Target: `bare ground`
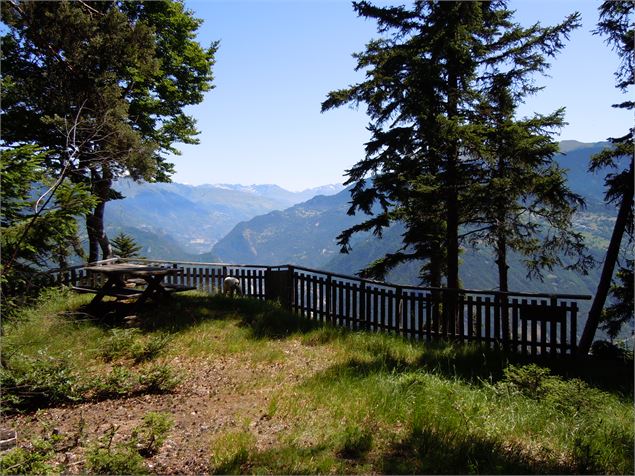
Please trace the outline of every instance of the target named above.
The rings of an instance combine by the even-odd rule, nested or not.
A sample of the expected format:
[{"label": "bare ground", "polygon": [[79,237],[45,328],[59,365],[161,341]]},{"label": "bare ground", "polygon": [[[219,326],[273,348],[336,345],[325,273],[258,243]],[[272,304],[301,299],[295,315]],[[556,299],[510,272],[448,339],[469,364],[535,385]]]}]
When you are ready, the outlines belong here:
[{"label": "bare ground", "polygon": [[174,425],[159,452],[145,461],[151,472],[163,474],[201,474],[209,471],[211,441],[219,433],[247,427],[255,437],[257,450],[263,450],[277,446],[279,439],[289,427],[290,421],[275,414],[270,417],[269,402],[280,389],[287,388],[325,368],[330,360],[323,346],[318,352],[301,344],[298,339],[289,339],[278,342],[286,358],[272,362],[253,362],[238,355],[206,359],[176,357],[167,363],[185,378],[171,394],[147,395],[46,409],[33,414],[13,416],[2,419],[1,427],[16,429],[19,445],[26,445],[34,438],[58,434],[63,438],[56,446],[56,460],[63,465],[63,473],[74,474],[84,473],[84,449],[115,427],[116,431],[113,443],[129,438],[133,428],[141,423],[143,416],[150,412],[166,412],[172,415]]}]

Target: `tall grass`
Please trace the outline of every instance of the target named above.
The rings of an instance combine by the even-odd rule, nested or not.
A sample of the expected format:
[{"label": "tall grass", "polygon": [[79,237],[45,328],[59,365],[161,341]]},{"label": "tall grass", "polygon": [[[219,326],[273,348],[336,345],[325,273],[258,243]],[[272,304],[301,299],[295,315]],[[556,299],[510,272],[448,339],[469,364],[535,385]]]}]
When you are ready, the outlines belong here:
[{"label": "tall grass", "polygon": [[[13,376],[29,373],[32,362],[64,362],[60,376],[73,375],[79,388],[96,375],[100,376],[99,384],[75,393],[81,399],[100,394],[110,399],[136,391],[164,390],[175,385],[168,363],[179,356],[201,362],[229,356],[253,366],[278,363],[281,372],[248,382],[253,390],[268,390],[259,405],[267,420],[285,429],[276,434],[276,442],[263,446],[248,426],[240,425],[215,435],[209,447],[209,471],[219,473],[391,473],[511,473],[597,473],[630,474],[633,470],[634,416],[631,374],[619,379],[615,367],[607,377],[603,362],[562,360],[532,362],[525,358],[475,346],[407,342],[395,336],[346,331],[300,319],[275,305],[246,299],[232,299],[190,291],[159,306],[148,306],[139,315],[140,329],[124,329],[121,322],[110,318],[108,306],[99,320],[82,313],[88,298],[55,290],[42,299],[37,306],[24,310],[18,320],[3,324],[3,371],[11,370]],[[54,369],[43,364],[43,375],[55,376]],[[288,368],[300,373],[299,379],[289,379]],[[320,365],[303,367],[303,359]]]}]

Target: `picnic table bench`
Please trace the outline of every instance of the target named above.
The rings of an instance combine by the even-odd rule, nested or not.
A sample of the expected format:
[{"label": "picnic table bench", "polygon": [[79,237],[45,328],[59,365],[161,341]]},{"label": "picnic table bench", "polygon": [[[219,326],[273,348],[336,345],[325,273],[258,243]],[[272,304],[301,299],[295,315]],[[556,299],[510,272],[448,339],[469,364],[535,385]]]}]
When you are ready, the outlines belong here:
[{"label": "picnic table bench", "polygon": [[[107,279],[103,286],[96,288],[81,286],[75,286],[71,288],[78,292],[96,294],[90,304],[98,304],[106,295],[120,299],[136,299],[135,305],[140,305],[150,298],[156,300],[175,292],[190,290],[196,288],[189,286],[162,282],[167,275],[175,275],[179,273],[179,269],[124,263],[111,264],[96,266],[86,268],[89,273],[105,275]],[[130,282],[135,285],[144,285],[144,288],[131,288],[126,286],[126,282]]]}]

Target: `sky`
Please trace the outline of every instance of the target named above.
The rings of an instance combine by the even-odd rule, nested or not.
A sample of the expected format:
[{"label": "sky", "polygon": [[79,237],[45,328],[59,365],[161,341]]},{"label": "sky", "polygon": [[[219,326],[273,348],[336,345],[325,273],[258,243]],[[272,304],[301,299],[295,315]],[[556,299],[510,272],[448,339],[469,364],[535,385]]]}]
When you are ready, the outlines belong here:
[{"label": "sky", "polygon": [[[178,145],[183,155],[170,158],[176,170],[172,181],[197,185],[208,183],[276,184],[293,191],[346,181],[345,171],[364,157],[364,143],[370,138],[366,128],[368,121],[363,104],[356,110],[347,106],[321,113],[319,108],[329,92],[364,80],[363,72],[356,72],[353,53],[363,51],[365,44],[378,36],[374,22],[356,16],[350,2],[333,0],[221,1],[186,0],[186,7],[204,22],[199,30],[198,41],[206,48],[212,41],[220,40],[214,71],[214,89],[207,93],[203,102],[186,110],[197,119],[200,145]],[[597,0],[510,0],[509,6],[516,11],[515,20],[526,26],[539,21],[543,26],[556,24],[575,11],[582,13],[582,26],[572,33],[566,46],[553,61],[548,77],[536,77],[537,83],[545,88],[520,107],[518,115],[547,114],[564,105],[568,124],[563,128],[559,138],[591,143],[624,134],[633,122],[633,114],[610,106],[626,99],[614,86],[619,57],[604,43],[604,38],[591,33],[597,22]]]}]

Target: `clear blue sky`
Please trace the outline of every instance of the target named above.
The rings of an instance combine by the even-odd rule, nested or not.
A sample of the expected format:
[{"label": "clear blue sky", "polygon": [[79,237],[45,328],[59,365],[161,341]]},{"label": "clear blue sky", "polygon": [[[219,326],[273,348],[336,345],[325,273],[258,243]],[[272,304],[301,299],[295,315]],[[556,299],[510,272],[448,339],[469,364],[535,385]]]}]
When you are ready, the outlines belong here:
[{"label": "clear blue sky", "polygon": [[[350,54],[363,50],[365,44],[377,35],[374,23],[357,17],[348,1],[214,1],[186,0],[186,6],[204,21],[198,39],[205,47],[213,40],[221,40],[215,68],[215,87],[201,104],[189,109],[198,122],[200,144],[196,146],[181,146],[182,156],[173,158],[176,168],[174,181],[196,185],[206,183],[277,184],[293,191],[330,183],[342,183],[345,171],[364,156],[363,144],[369,138],[366,127],[368,121],[362,106],[358,111],[346,107],[320,114],[320,105],[329,91],[363,80],[363,73],[353,71],[356,63]],[[614,73],[618,63],[617,55],[604,43],[604,38],[590,34],[597,21],[597,2],[589,0],[510,0],[510,6],[517,11],[516,20],[525,26],[539,21],[544,25],[553,25],[575,10],[582,14],[582,27],[573,33],[566,47],[555,60],[549,72],[551,78],[536,78],[545,89],[522,106],[521,114],[548,113],[565,105],[567,125],[559,138],[593,142],[625,133],[634,120],[631,113],[610,108],[611,104],[624,101],[625,97],[614,86]]]}]

